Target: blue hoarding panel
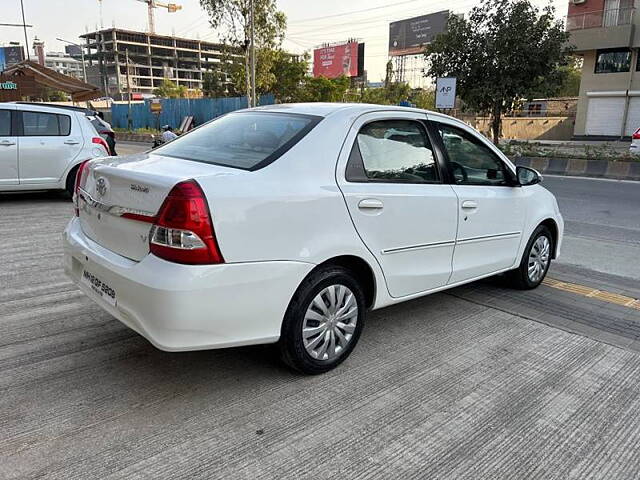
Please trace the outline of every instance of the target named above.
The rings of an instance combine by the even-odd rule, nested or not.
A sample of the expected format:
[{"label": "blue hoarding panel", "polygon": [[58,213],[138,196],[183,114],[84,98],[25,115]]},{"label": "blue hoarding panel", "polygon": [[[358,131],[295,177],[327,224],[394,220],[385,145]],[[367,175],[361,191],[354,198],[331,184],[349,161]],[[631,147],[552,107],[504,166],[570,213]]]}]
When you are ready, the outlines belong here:
[{"label": "blue hoarding panel", "polygon": [[[171,125],[174,129],[179,127],[184,116],[193,116],[196,126],[229,112],[245,108],[247,104],[246,97],[229,97],[227,98],[177,99],[161,99],[162,112],[159,116],[151,112],[148,100],[143,103],[132,104],[131,113],[131,129],[149,128],[153,129],[163,125]],[[112,114],[112,126],[118,128],[127,128],[128,106],[125,102],[124,104],[113,104],[111,108]],[[267,105],[275,103],[273,95],[268,94],[260,97],[259,105]]]}]

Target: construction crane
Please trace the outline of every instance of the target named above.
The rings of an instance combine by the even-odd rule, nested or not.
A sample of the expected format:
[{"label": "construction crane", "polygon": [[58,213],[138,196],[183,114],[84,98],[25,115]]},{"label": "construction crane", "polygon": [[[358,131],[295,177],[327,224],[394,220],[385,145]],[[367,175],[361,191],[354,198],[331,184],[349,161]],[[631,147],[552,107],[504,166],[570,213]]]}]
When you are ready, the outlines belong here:
[{"label": "construction crane", "polygon": [[162,3],[156,0],[136,0],[148,5],[148,30],[150,34],[155,34],[154,9],[157,8],[166,8],[169,13],[174,13],[182,9],[182,6],[177,4],[171,3]]}]

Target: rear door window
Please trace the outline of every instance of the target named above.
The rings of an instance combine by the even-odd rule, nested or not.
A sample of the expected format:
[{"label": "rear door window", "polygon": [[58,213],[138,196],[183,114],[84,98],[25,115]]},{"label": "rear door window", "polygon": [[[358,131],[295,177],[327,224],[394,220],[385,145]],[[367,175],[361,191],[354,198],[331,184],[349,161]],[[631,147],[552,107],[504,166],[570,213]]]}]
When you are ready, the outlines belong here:
[{"label": "rear door window", "polygon": [[69,136],[71,128],[71,120],[68,115],[40,112],[22,111],[23,133],[24,136]]},{"label": "rear door window", "polygon": [[10,136],[11,132],[11,110],[0,110],[0,136]]},{"label": "rear door window", "polygon": [[321,117],[305,115],[265,112],[241,112],[225,115],[186,134],[155,150],[159,154],[189,160],[249,170],[255,170],[263,167],[274,161],[299,141],[320,121]]},{"label": "rear door window", "polygon": [[[369,123],[362,127],[357,136],[357,144],[361,157],[362,167],[368,181],[419,183],[431,183],[440,181],[433,151],[424,127],[418,122],[411,120],[382,120]],[[355,177],[351,177],[353,166],[348,166],[347,179],[351,181],[360,181]]]}]

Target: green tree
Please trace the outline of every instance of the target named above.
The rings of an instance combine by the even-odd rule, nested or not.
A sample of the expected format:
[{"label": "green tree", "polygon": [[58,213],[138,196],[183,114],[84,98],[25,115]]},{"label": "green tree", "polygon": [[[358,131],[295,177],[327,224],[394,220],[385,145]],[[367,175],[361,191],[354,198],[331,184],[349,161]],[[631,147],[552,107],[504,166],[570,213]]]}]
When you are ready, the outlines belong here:
[{"label": "green tree", "polygon": [[187,88],[183,85],[178,85],[172,81],[167,79],[164,79],[160,87],[156,88],[153,92],[156,96],[164,98],[185,98],[187,94]]},{"label": "green tree", "polygon": [[[250,31],[250,0],[200,0],[200,4],[208,14],[211,27],[216,30],[223,30],[222,40],[239,49],[244,57],[244,70],[232,69],[231,76],[236,78],[238,74],[244,74],[245,90],[250,98],[249,61]],[[256,48],[277,48],[282,42],[286,28],[286,15],[277,9],[276,0],[253,0],[255,17],[254,27]],[[255,59],[258,66],[258,52]]]},{"label": "green tree", "polygon": [[60,90],[56,90],[50,87],[46,87],[42,89],[42,100],[45,102],[63,102],[69,100],[69,95],[64,92]]},{"label": "green tree", "polygon": [[409,100],[411,89],[407,83],[401,82],[388,82],[381,88],[373,88],[365,89],[362,95],[361,101],[364,103],[382,104],[389,105],[397,105],[403,101]]},{"label": "green tree", "polygon": [[546,84],[559,68],[567,65],[572,48],[568,44],[569,36],[560,20],[556,20],[553,7],[549,6],[540,11],[528,0],[483,0],[482,4],[472,9],[467,19],[455,16],[450,17],[447,32],[437,37],[426,51],[428,66],[424,75],[432,77],[447,76],[457,77],[458,96],[472,109],[491,114],[491,128],[494,143],[498,142],[503,114],[518,107],[519,103]]},{"label": "green tree", "polygon": [[559,69],[562,73],[562,79],[558,89],[557,90],[554,95],[560,97],[574,97],[579,95],[581,79],[582,62],[578,57],[574,57],[569,63],[569,65],[561,67]]},{"label": "green tree", "polygon": [[307,74],[309,67],[309,54],[306,53],[301,56],[295,56],[281,50],[276,50],[273,59],[272,70],[274,78],[269,90],[279,102],[291,102],[296,98]]},{"label": "green tree", "polygon": [[435,89],[415,89],[410,93],[409,97],[409,101],[414,104],[418,108],[430,110],[435,110]]},{"label": "green tree", "polygon": [[226,75],[220,71],[208,71],[203,74],[203,94],[208,97],[218,98],[227,96],[228,92],[226,79]]},{"label": "green tree", "polygon": [[342,101],[350,85],[350,80],[347,76],[342,76],[334,79],[330,79],[322,76],[318,77],[313,77],[307,76],[298,91],[296,96],[295,101],[306,102],[338,102]]}]

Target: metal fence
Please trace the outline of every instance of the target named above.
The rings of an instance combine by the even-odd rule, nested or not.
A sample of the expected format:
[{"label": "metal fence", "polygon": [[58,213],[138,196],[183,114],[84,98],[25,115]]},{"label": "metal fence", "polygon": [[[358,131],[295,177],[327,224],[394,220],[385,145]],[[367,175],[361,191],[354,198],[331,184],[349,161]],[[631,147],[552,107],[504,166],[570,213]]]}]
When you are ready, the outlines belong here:
[{"label": "metal fence", "polygon": [[[131,129],[147,128],[154,129],[160,126],[169,125],[175,128],[179,127],[184,117],[193,116],[197,126],[226,113],[244,108],[248,105],[246,97],[230,97],[226,98],[178,99],[161,99],[162,111],[159,115],[152,113],[147,99],[144,103],[131,104]],[[114,128],[128,128],[128,104],[113,104],[111,108],[112,117],[111,122]],[[272,94],[260,96],[259,105],[267,105],[276,103]]]},{"label": "metal fence", "polygon": [[567,16],[566,21],[566,27],[567,31],[571,31],[592,28],[609,27],[627,25],[633,23],[634,8],[619,8],[617,9],[611,9],[581,13]]}]

